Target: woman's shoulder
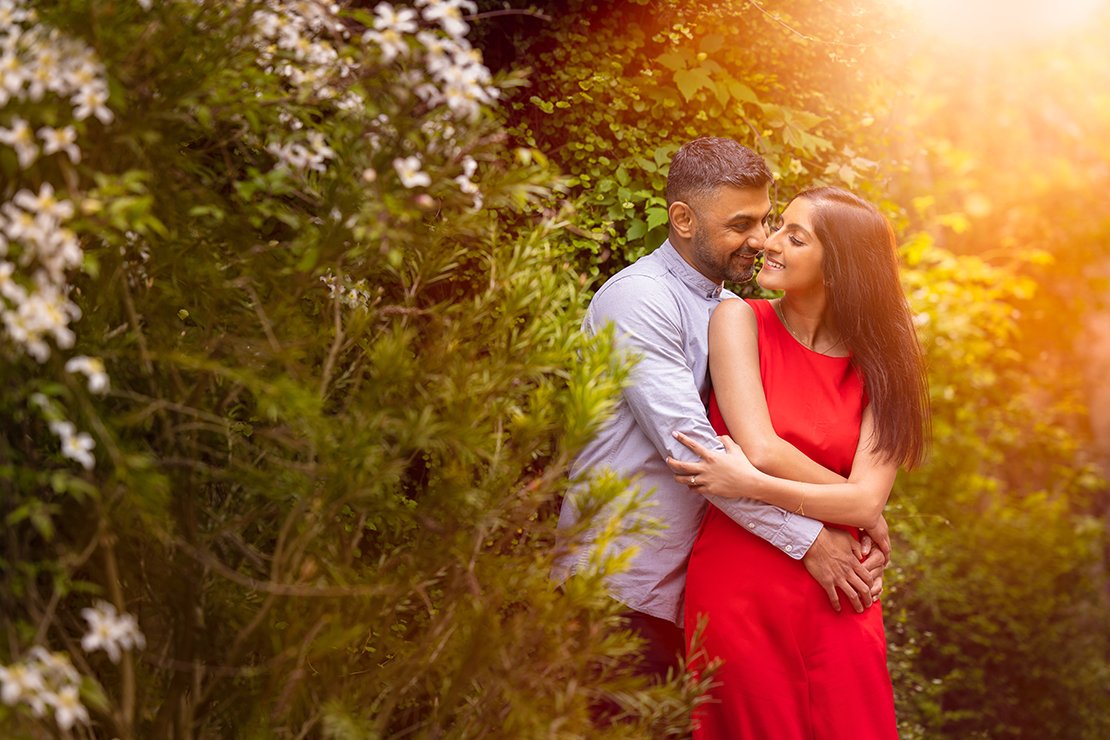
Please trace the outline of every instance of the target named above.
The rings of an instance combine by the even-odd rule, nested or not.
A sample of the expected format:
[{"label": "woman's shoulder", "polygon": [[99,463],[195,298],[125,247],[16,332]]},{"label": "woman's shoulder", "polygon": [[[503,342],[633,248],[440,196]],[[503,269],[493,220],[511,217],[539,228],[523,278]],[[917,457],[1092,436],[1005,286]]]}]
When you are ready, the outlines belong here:
[{"label": "woman's shoulder", "polygon": [[754,327],[760,323],[758,318],[759,308],[755,303],[765,303],[758,301],[752,301],[748,298],[727,298],[714,308],[713,316],[709,318],[709,323],[721,326],[736,327],[743,326]]},{"label": "woman's shoulder", "polygon": [[752,325],[757,323],[767,308],[767,301],[762,299],[752,299],[730,298],[721,301],[714,310],[711,321],[722,323]]}]

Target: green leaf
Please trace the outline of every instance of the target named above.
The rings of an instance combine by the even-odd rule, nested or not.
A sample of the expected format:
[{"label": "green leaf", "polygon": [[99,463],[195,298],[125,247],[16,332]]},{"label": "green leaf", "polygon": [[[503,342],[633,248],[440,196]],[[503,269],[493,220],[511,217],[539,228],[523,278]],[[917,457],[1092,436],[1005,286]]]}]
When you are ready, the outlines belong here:
[{"label": "green leaf", "polygon": [[626,240],[631,241],[637,240],[643,237],[648,232],[648,225],[641,219],[638,218],[633,220],[626,232],[625,236]]},{"label": "green leaf", "polygon": [[657,57],[657,61],[663,66],[673,71],[677,72],[686,68],[688,62],[692,57],[687,49],[676,49],[665,53]]},{"label": "green leaf", "polygon": [[683,96],[687,101],[691,100],[699,89],[712,87],[713,82],[705,70],[698,68],[690,70],[677,71],[674,76],[675,82]]},{"label": "green leaf", "polygon": [[646,225],[649,230],[654,229],[659,226],[667,223],[669,219],[668,210],[664,207],[656,207],[648,208]]},{"label": "green leaf", "polygon": [[727,79],[726,85],[732,98],[739,101],[758,104],[760,102],[758,96],[746,85],[734,79]]}]

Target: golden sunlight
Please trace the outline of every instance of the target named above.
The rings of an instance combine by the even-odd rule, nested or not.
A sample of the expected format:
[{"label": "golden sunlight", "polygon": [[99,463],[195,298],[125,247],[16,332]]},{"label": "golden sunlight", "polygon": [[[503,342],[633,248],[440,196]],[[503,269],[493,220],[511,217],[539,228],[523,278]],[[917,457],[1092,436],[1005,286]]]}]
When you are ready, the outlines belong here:
[{"label": "golden sunlight", "polygon": [[1106,4],[1106,0],[900,0],[920,20],[921,30],[934,37],[965,47],[995,48],[1013,45],[1035,44],[1052,40],[1056,36],[1079,28],[1094,17]]}]

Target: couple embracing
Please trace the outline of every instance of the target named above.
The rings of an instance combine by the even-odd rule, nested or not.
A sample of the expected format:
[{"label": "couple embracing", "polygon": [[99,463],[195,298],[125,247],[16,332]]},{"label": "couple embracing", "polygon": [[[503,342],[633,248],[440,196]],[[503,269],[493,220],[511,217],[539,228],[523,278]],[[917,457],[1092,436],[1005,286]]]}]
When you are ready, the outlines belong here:
[{"label": "couple embracing", "polygon": [[[697,710],[695,738],[897,738],[879,595],[890,546],[882,511],[899,468],[920,462],[929,426],[922,356],[899,280],[892,227],[873,205],[843,190],[822,187],[797,194],[772,229],[771,172],[758,154],[727,138],[700,138],[686,144],[673,156],[666,186],[670,234],[662,246],[612,277],[596,292],[584,328],[594,334],[612,323],[618,347],[639,359],[614,415],[578,458],[572,472],[576,478],[607,470],[632,478],[651,503],[647,513],[666,528],[652,537],[627,535],[612,546],[634,550],[628,568],[609,580],[610,594],[626,608],[627,626],[644,640],[641,670],[662,677],[676,665],[700,619],[706,620],[700,656],[722,659],[711,701]],[[771,300],[740,300],[722,285],[750,280],[758,254],[765,254],[758,284],[783,295]],[[563,532],[578,523],[577,492],[572,489],[564,501],[559,527]],[[556,577],[568,578],[589,553],[564,556]]]}]

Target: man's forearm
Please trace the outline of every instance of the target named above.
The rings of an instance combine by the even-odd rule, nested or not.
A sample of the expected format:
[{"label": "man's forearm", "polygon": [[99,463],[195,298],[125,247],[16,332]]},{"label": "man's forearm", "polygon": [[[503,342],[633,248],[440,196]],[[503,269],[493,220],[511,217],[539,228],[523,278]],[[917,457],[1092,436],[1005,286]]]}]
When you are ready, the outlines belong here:
[{"label": "man's forearm", "polygon": [[808,517],[797,515],[770,504],[748,498],[726,498],[715,496],[706,496],[707,500],[738,524],[794,559],[800,559],[806,554],[823,527],[822,523]]}]

